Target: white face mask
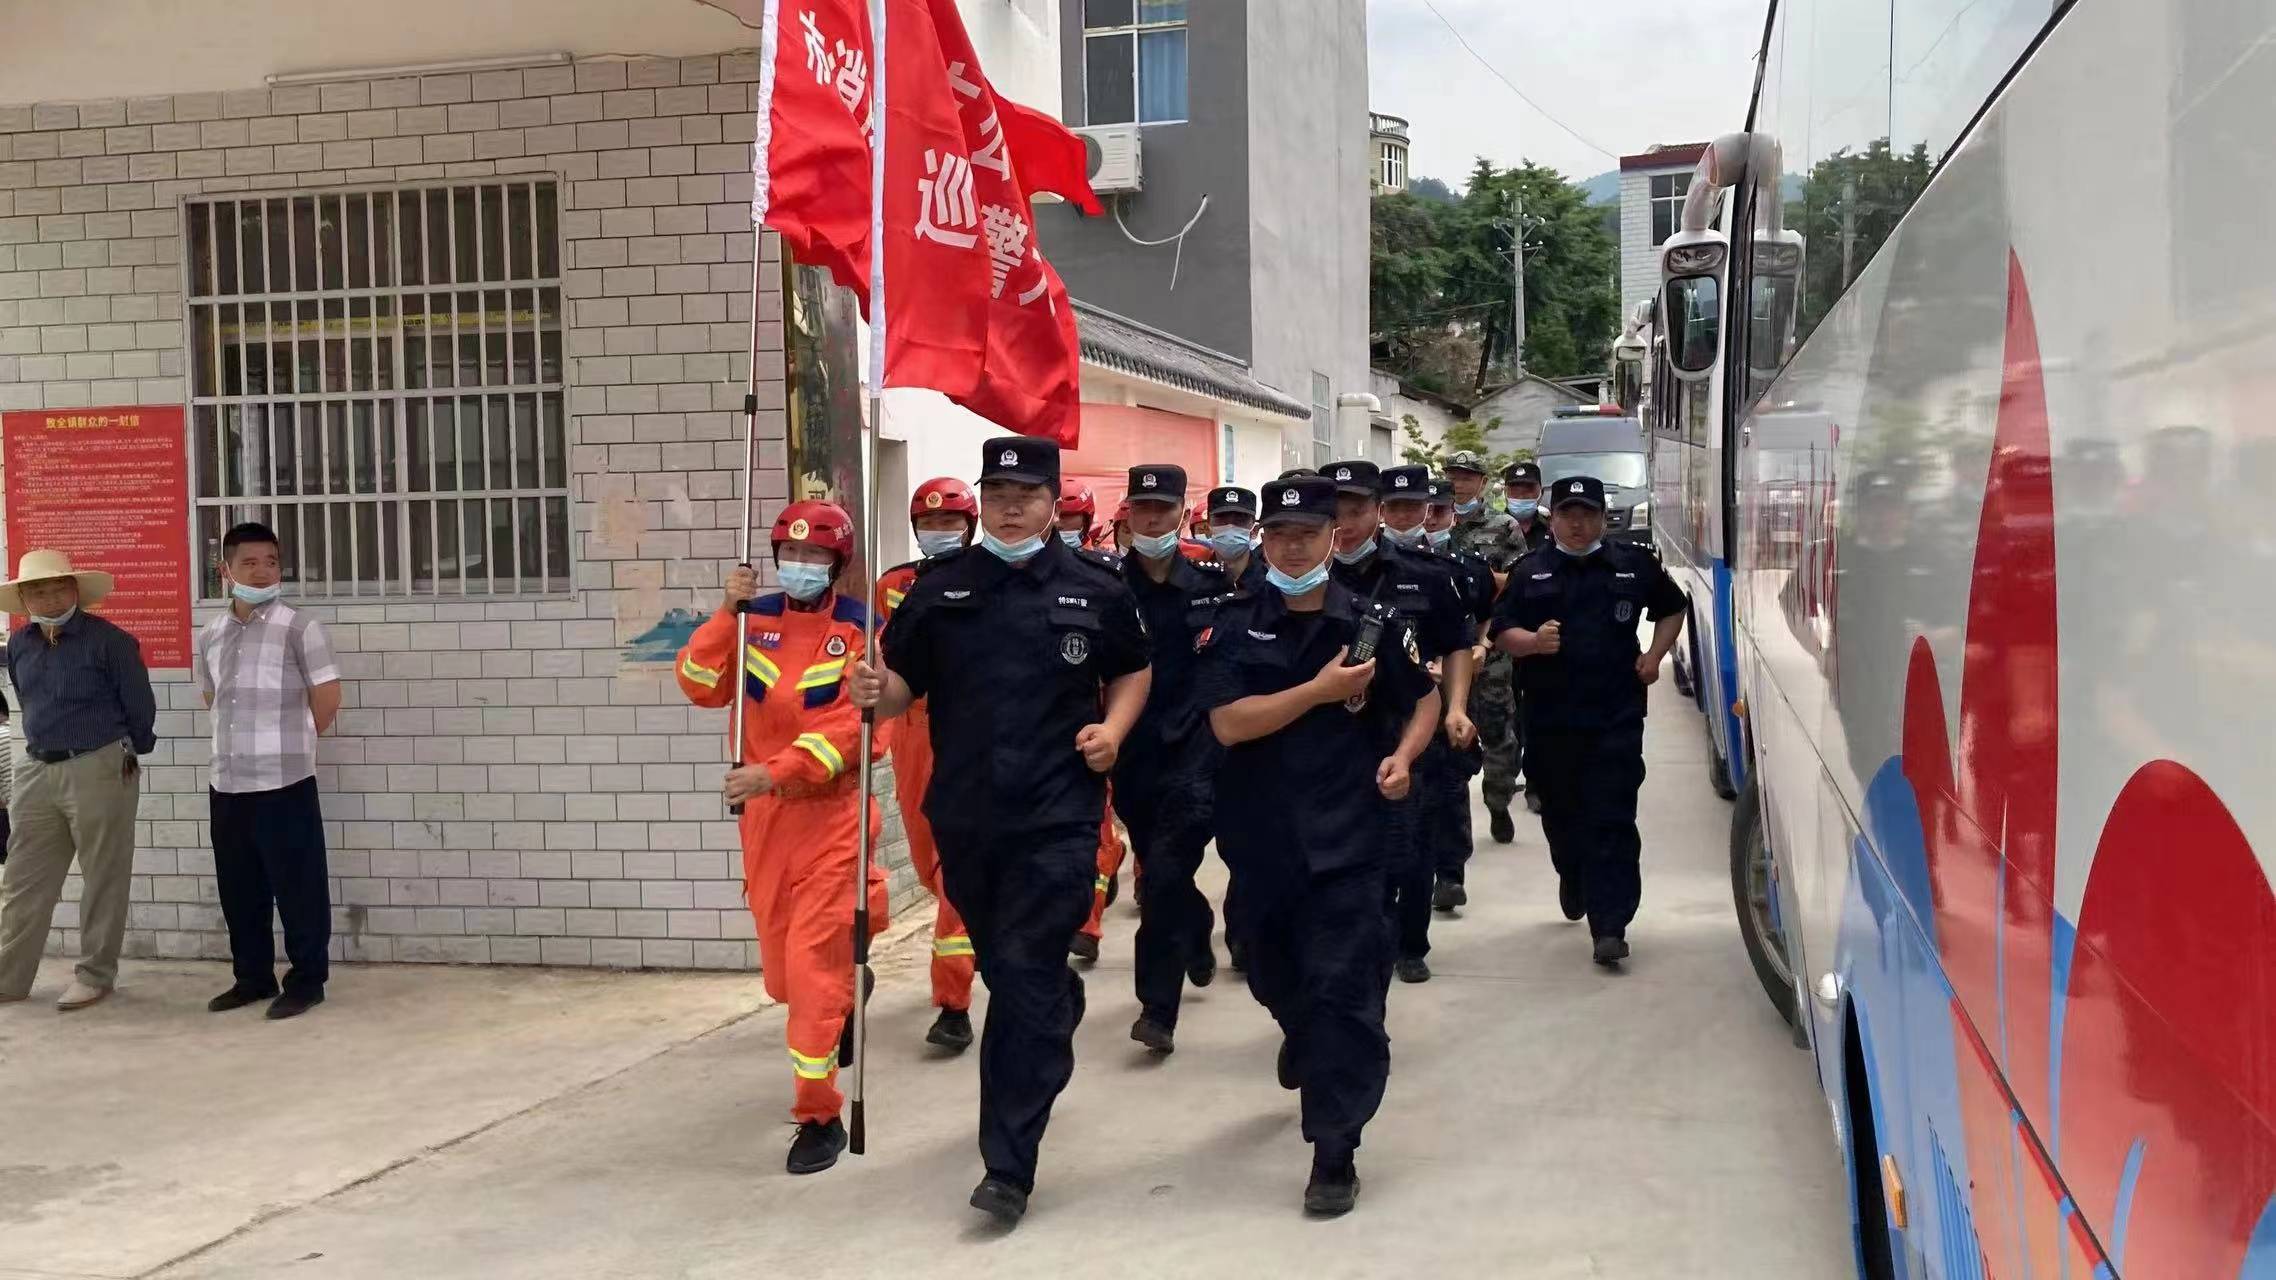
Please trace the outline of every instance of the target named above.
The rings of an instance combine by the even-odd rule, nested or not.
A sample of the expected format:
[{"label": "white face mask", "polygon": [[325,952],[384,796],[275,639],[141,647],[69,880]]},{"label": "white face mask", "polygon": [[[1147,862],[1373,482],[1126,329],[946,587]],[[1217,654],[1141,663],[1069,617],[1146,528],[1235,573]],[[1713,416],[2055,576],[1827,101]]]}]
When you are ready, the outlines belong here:
[{"label": "white face mask", "polygon": [[44,627],[60,627],[64,625],[74,617],[78,607],[74,605],[59,615],[50,617],[37,614],[27,614],[31,621]]}]

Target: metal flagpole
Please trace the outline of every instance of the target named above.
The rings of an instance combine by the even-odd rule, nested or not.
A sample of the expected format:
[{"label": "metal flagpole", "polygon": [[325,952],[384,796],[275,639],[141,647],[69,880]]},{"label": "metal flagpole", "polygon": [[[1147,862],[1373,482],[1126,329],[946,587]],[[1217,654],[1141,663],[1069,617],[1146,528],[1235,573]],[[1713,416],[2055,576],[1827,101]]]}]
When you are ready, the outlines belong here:
[{"label": "metal flagpole", "polygon": [[[869,0],[871,31],[871,207],[869,291],[870,350],[867,373],[867,414],[861,438],[862,540],[864,595],[864,661],[876,662],[875,580],[878,550],[878,502],[876,444],[881,423],[886,354],[885,222],[887,53],[886,0]],[[872,769],[875,726],[874,707],[863,711],[859,748],[860,835],[854,888],[852,1058],[848,1095],[849,1152],[865,1154],[866,1000],[870,982],[869,961],[871,923],[868,888],[874,831]]]},{"label": "metal flagpole", "polygon": [[[753,481],[758,403],[760,333],[764,230],[771,192],[770,177],[771,112],[780,0],[768,0],[762,5],[760,71],[755,120],[752,264],[749,359],[743,408],[745,424],[741,496],[740,567],[751,568]],[[745,669],[747,662],[749,616],[747,610],[737,609],[737,642],[727,676],[735,682],[731,716],[732,769],[744,766]],[[729,813],[740,818],[746,806],[740,801],[729,804]]]}]

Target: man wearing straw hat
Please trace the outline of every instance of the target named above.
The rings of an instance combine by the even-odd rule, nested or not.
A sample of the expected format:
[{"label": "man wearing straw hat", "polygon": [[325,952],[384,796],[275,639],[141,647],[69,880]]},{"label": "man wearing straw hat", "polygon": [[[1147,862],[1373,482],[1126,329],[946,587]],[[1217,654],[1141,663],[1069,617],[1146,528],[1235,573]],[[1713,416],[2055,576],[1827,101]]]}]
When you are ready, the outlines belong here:
[{"label": "man wearing straw hat", "polygon": [[111,592],[115,580],[107,573],[76,569],[63,552],[34,549],[23,556],[14,579],[0,584],[0,611],[31,619],[7,641],[7,657],[20,700],[24,757],[12,783],[10,856],[0,880],[0,1004],[27,999],[66,875],[76,857],[83,879],[79,927],[83,954],[73,980],[56,1004],[59,1011],[81,1010],[106,998],[114,984],[126,921],[140,780],[138,757],[155,750],[155,699],[135,637],[87,611]]}]

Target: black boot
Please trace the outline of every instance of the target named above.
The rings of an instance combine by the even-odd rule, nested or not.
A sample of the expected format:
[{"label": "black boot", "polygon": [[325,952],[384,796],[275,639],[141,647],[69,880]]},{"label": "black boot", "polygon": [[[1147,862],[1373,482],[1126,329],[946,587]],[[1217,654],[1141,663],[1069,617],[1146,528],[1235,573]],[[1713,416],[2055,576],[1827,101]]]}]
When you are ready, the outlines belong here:
[{"label": "black boot", "polygon": [[1187,976],[1192,985],[1197,988],[1206,988],[1212,984],[1216,975],[1217,965],[1213,947],[1205,941],[1202,946],[1199,953],[1188,965]]},{"label": "black boot", "polygon": [[242,1008],[258,1002],[276,997],[278,993],[274,987],[267,990],[250,989],[242,985],[233,985],[230,989],[212,998],[206,1007],[209,1012],[220,1013]]},{"label": "black boot", "polygon": [[834,1117],[825,1123],[801,1122],[785,1163],[787,1172],[793,1175],[815,1174],[834,1166],[847,1144],[847,1136],[842,1122]]},{"label": "black boot", "polygon": [[942,1008],[925,1037],[928,1043],[960,1053],[974,1044],[974,1033],[968,1011]]},{"label": "black boot", "polygon": [[1595,939],[1593,946],[1593,958],[1595,963],[1608,967],[1614,967],[1631,955],[1631,949],[1622,936],[1605,936]]},{"label": "black boot", "polygon": [[1419,956],[1405,956],[1397,959],[1394,972],[1399,981],[1412,984],[1426,982],[1432,978],[1432,972],[1425,959]]},{"label": "black boot", "polygon": [[1167,1055],[1174,1052],[1174,1033],[1172,1029],[1148,1015],[1141,1015],[1132,1026],[1130,1037],[1145,1046],[1149,1051],[1159,1055]]},{"label": "black boot", "polygon": [[1006,1180],[992,1174],[984,1178],[973,1192],[969,1200],[970,1206],[990,1214],[1007,1227],[1016,1225],[1026,1213],[1029,1194]]},{"label": "black boot", "polygon": [[1466,887],[1460,882],[1441,877],[1436,882],[1433,893],[1432,902],[1433,908],[1440,912],[1449,913],[1467,903]]},{"label": "black boot", "polygon": [[1508,844],[1514,840],[1515,830],[1513,818],[1508,806],[1489,807],[1490,833],[1493,841],[1500,844]]},{"label": "black boot", "polygon": [[1096,963],[1099,958],[1099,941],[1079,932],[1072,939],[1069,946],[1070,954],[1087,963]]},{"label": "black boot", "polygon": [[1339,1158],[1315,1157],[1311,1177],[1304,1194],[1304,1207],[1307,1214],[1320,1217],[1338,1217],[1348,1213],[1354,1208],[1361,1188],[1353,1157],[1346,1155]]},{"label": "black boot", "polygon": [[1582,919],[1586,914],[1585,892],[1579,878],[1571,876],[1559,876],[1559,900],[1561,912],[1566,920],[1576,922]]}]

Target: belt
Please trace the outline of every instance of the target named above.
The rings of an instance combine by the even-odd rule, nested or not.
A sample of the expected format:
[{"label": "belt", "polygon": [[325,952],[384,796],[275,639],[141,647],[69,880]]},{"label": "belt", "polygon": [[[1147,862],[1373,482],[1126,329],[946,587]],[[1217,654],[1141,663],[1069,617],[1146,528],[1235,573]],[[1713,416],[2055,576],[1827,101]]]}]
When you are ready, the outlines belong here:
[{"label": "belt", "polygon": [[111,744],[106,744],[102,747],[69,750],[47,751],[27,747],[27,757],[40,763],[53,765],[65,763],[69,761],[104,749]]}]

